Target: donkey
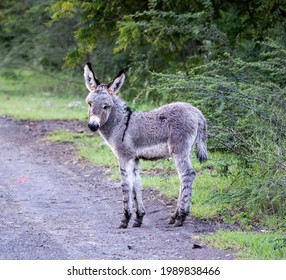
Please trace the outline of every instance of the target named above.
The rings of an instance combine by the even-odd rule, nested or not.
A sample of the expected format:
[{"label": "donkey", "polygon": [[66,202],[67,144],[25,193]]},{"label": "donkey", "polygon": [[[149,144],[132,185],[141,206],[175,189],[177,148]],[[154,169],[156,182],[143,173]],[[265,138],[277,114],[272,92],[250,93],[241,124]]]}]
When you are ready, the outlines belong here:
[{"label": "donkey", "polygon": [[195,178],[196,174],[191,164],[190,155],[195,144],[197,144],[197,157],[201,162],[207,159],[207,149],[206,145],[207,131],[206,121],[200,110],[187,103],[179,102],[172,103],[150,111],[132,112],[125,102],[121,99],[117,95],[125,80],[125,75],[122,70],[115,79],[109,84],[101,84],[93,72],[90,62],[84,66],[84,78],[86,87],[89,91],[86,101],[89,106],[89,115],[88,126],[91,131],[98,131],[112,150],[118,160],[120,170],[124,209],[123,216],[119,228],[127,228],[129,222],[132,214],[132,197],[134,201],[136,216],[133,227],[141,227],[145,211],[142,199],[141,183],[139,173],[139,163],[140,159],[149,160],[154,160],[170,156],[174,159],[176,167],[180,180],[180,192],[175,212],[171,217],[169,223],[175,226],[182,226],[185,219],[189,213],[192,190],[192,185]]}]

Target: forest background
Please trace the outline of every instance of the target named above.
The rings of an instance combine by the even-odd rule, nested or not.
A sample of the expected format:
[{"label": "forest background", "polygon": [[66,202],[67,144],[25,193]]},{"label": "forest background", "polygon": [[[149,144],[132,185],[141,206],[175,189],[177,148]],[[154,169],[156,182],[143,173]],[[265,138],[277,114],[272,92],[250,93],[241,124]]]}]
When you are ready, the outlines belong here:
[{"label": "forest background", "polygon": [[[123,68],[128,76],[122,95],[134,110],[140,108],[151,108],[173,101],[187,101],[198,107],[208,119],[208,150],[214,155],[204,168],[213,171],[212,177],[227,178],[227,184],[213,189],[209,199],[214,205],[223,204],[211,217],[238,224],[245,230],[264,229],[271,232],[280,232],[275,244],[277,249],[286,248],[285,226],[286,210],[286,8],[286,2],[282,0],[229,1],[225,0],[144,0],[140,1],[124,0],[94,0],[88,1],[68,0],[28,0],[22,1],[2,0],[0,4],[0,67],[2,79],[22,83],[24,76],[21,71],[32,71],[60,78],[65,72],[70,76],[69,85],[64,84],[56,89],[59,95],[73,94],[85,97],[86,93],[82,86],[82,70],[85,63],[91,61],[100,80],[109,81]],[[221,154],[224,159],[216,163],[217,154]],[[11,93],[2,89],[2,97]],[[68,92],[62,88],[69,88]]]}]

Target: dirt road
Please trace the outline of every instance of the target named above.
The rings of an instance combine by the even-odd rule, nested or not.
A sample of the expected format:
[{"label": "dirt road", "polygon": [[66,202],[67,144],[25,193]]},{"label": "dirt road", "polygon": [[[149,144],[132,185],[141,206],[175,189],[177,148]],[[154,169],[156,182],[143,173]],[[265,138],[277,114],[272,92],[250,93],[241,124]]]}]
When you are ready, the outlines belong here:
[{"label": "dirt road", "polygon": [[8,118],[0,117],[0,259],[154,259],[232,259],[234,255],[206,246],[195,249],[192,236],[215,230],[214,226],[189,218],[184,227],[175,228],[167,224],[169,214],[173,209],[173,203],[167,201],[154,191],[144,190],[144,199],[147,212],[142,228],[118,229],[122,206],[122,196],[119,182],[110,181],[105,177],[103,168],[92,167],[87,162],[77,162],[73,160],[75,153],[71,145],[50,143],[43,140],[43,135],[48,131],[55,128],[76,130],[84,130],[85,124],[77,122],[30,122],[14,121]]}]

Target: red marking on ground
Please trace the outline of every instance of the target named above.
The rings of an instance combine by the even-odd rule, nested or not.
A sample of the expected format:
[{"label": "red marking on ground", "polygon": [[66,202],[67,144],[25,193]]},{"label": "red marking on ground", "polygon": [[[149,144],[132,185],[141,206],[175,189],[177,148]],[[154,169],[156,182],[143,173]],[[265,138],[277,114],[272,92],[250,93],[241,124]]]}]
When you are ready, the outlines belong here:
[{"label": "red marking on ground", "polygon": [[20,184],[24,184],[25,183],[28,178],[29,180],[29,177],[27,176],[20,178],[12,178],[9,180],[15,181]]}]

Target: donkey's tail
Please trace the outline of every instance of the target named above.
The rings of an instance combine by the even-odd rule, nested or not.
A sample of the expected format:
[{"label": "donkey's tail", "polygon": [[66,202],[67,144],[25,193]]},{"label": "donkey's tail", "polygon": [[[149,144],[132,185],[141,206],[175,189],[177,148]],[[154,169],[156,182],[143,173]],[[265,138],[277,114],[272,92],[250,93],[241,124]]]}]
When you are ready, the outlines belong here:
[{"label": "donkey's tail", "polygon": [[201,121],[199,124],[197,139],[197,157],[201,163],[204,161],[208,159],[207,148],[206,142],[207,136],[207,126],[206,121],[203,117],[202,123]]}]

